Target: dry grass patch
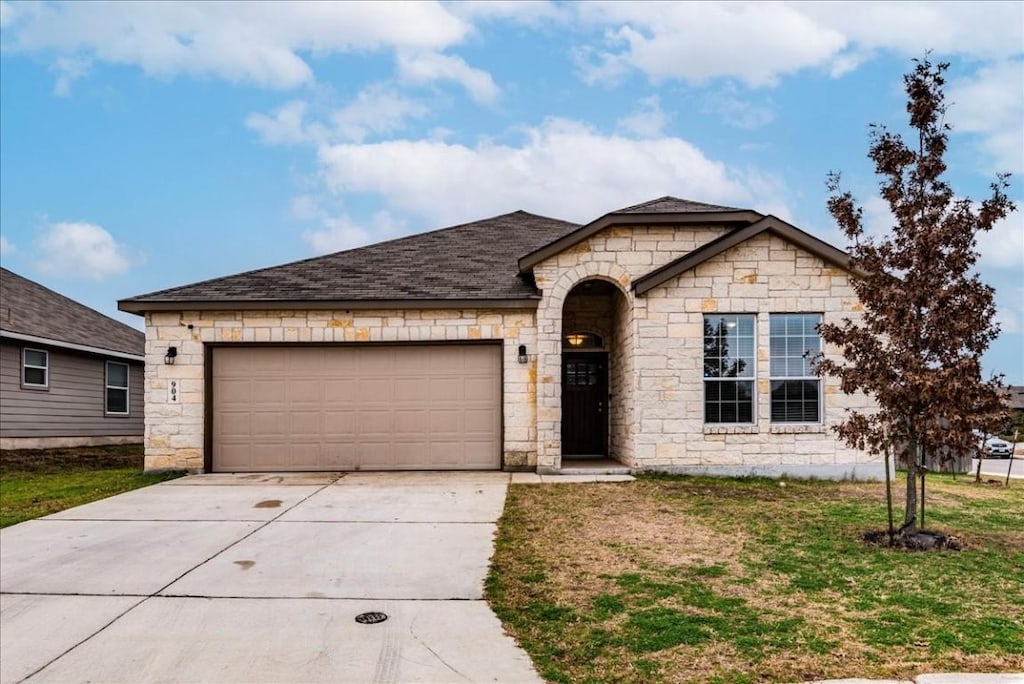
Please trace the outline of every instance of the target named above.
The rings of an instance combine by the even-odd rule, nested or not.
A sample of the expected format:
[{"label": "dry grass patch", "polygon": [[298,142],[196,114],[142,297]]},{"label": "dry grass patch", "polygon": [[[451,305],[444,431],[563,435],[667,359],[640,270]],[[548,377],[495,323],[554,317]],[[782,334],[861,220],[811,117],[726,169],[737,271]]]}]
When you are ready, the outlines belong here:
[{"label": "dry grass patch", "polygon": [[909,553],[867,546],[859,540],[865,530],[884,526],[884,486],[874,483],[790,482],[688,478],[643,478],[634,483],[512,486],[500,526],[497,549],[487,589],[489,600],[508,628],[531,654],[541,673],[551,681],[768,682],[858,676],[907,677],[924,670],[969,669],[976,671],[1024,670],[1024,554],[1019,546],[1024,526],[1024,487],[1004,489],[972,486],[968,480],[934,476],[929,480],[929,525],[964,538],[965,552]]}]

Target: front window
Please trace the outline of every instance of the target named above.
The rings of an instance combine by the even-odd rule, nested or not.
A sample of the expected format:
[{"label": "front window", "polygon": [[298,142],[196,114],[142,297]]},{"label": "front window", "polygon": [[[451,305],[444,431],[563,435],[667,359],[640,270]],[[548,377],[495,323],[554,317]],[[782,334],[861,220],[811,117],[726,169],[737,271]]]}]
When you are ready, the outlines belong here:
[{"label": "front window", "polygon": [[27,348],[23,350],[23,364],[22,383],[24,386],[36,388],[44,388],[48,387],[48,352],[42,350],[30,349]]},{"label": "front window", "polygon": [[820,379],[813,373],[813,362],[821,350],[819,328],[822,318],[820,314],[771,314],[770,322],[771,421],[778,423],[820,423]]},{"label": "front window", "polygon": [[127,415],[129,411],[129,366],[123,363],[113,362],[107,362],[106,369],[106,413]]},{"label": "front window", "polygon": [[704,316],[704,403],[706,423],[754,423],[755,333],[755,319],[753,315],[716,314]]}]

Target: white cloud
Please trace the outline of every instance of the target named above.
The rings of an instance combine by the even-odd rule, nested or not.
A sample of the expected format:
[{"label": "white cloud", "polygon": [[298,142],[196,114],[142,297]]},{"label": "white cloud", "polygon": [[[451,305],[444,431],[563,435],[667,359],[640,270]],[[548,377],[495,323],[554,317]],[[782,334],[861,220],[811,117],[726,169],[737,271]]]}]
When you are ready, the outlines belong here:
[{"label": "white cloud", "polygon": [[303,239],[319,254],[335,252],[385,240],[401,235],[406,230],[406,224],[386,211],[381,211],[374,215],[370,226],[364,226],[355,222],[347,215],[332,217],[325,216],[322,218],[323,228],[318,230],[308,230],[303,233]]},{"label": "white cloud", "polygon": [[606,136],[578,122],[553,118],[536,127],[525,129],[522,145],[501,145],[482,140],[473,147],[436,140],[393,140],[369,144],[343,144],[319,147],[323,178],[330,193],[376,193],[392,208],[424,217],[440,226],[518,209],[584,222],[597,214],[666,194],[725,204],[759,207],[768,206],[779,212],[784,204],[777,195],[779,186],[707,158],[698,148],[681,138],[669,137],[641,140],[616,135]]},{"label": "white cloud", "polygon": [[470,20],[500,20],[514,22],[530,26],[549,25],[553,22],[564,22],[569,20],[571,15],[568,9],[548,0],[462,0],[448,5],[455,14]]},{"label": "white cloud", "polygon": [[976,133],[982,136],[981,147],[990,160],[994,171],[1004,171],[1018,174],[1024,171],[1024,72],[1024,60],[1008,60],[981,68],[973,77],[957,80],[950,85],[947,95],[947,101],[950,105],[947,114],[947,121],[953,126],[954,132]]},{"label": "white cloud", "polygon": [[462,86],[474,101],[485,104],[490,104],[496,101],[501,91],[487,72],[470,66],[459,57],[432,52],[404,52],[399,54],[397,60],[400,79],[408,83],[423,85],[439,81],[452,81]]},{"label": "white cloud", "polygon": [[352,103],[334,113],[332,119],[336,130],[343,139],[362,142],[369,133],[391,133],[404,129],[407,119],[424,117],[430,112],[429,108],[421,102],[402,96],[393,89],[380,85],[375,85],[367,88],[360,92]]},{"label": "white cloud", "polygon": [[88,74],[91,64],[88,60],[76,57],[61,57],[56,58],[50,70],[58,74],[53,89],[54,96],[65,97],[70,95],[71,84]]},{"label": "white cloud", "polygon": [[17,11],[13,4],[12,4],[6,0],[0,0],[0,28],[4,28],[12,24],[16,17]]},{"label": "white cloud", "polygon": [[273,145],[281,145],[296,144],[312,141],[314,133],[306,127],[305,117],[308,106],[305,101],[291,101],[280,107],[270,114],[252,113],[245,119],[245,125],[259,135],[263,142]]},{"label": "white cloud", "polygon": [[46,52],[100,62],[139,66],[146,74],[167,77],[182,74],[214,77],[272,88],[290,88],[313,81],[313,71],[301,54],[327,55],[332,53],[389,49],[440,50],[459,42],[472,30],[469,24],[436,2],[140,2],[96,3],[20,3],[15,11],[4,5],[5,48],[17,52]]},{"label": "white cloud", "polygon": [[637,109],[632,113],[618,120],[616,125],[619,129],[637,136],[649,138],[663,136],[664,129],[668,122],[668,117],[661,108],[659,97],[655,95],[639,100]]},{"label": "white cloud", "polygon": [[71,278],[84,278],[98,281],[123,272],[131,266],[133,260],[126,247],[116,242],[112,235],[99,225],[85,222],[56,222],[45,227],[36,244],[42,255],[37,265],[40,271],[47,274]]},{"label": "white cloud", "polygon": [[[997,307],[995,318],[1000,327],[1001,334],[1014,334],[1022,332],[1022,319],[1020,311],[1007,307]],[[1024,295],[1024,291],[1020,294]]]},{"label": "white cloud", "polygon": [[737,88],[731,84],[727,84],[721,91],[711,93],[704,98],[703,106],[704,112],[718,115],[725,124],[744,129],[751,130],[764,126],[774,120],[774,111],[770,106],[757,104],[739,97]]},{"label": "white cloud", "polygon": [[802,14],[798,8],[776,3],[697,3],[629,2],[625,3],[582,3],[577,6],[582,21],[615,27],[608,34],[610,47],[596,54],[595,70],[587,74],[591,79],[619,75],[626,67],[637,69],[657,81],[672,78],[700,84],[717,77],[733,77],[751,86],[772,86],[781,75],[827,62],[847,44],[841,32],[823,27]]},{"label": "white cloud", "polygon": [[938,54],[962,55],[978,59],[1003,59],[1022,52],[1020,27],[1024,21],[1024,4],[997,2],[725,2],[678,3],[639,2],[592,2],[573,4],[579,23],[606,27],[605,47],[588,46],[580,49],[585,80],[614,82],[630,70],[638,70],[654,80],[675,79],[700,84],[716,78],[732,78],[752,87],[773,86],[781,77],[808,68],[818,68],[837,77],[856,68],[880,49],[917,57],[932,49]]},{"label": "white cloud", "polygon": [[979,264],[987,267],[1012,270],[1019,274],[1024,272],[1024,221],[1020,210],[996,223],[989,232],[978,234],[978,247],[980,254]]},{"label": "white cloud", "polygon": [[0,236],[0,256],[7,257],[11,256],[18,251],[16,246],[5,237]]}]

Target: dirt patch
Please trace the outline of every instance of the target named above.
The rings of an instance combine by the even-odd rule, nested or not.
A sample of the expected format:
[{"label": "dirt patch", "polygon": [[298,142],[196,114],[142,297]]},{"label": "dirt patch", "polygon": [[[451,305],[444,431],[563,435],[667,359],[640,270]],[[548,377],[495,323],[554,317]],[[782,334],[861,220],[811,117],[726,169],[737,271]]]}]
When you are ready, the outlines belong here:
[{"label": "dirt patch", "polygon": [[282,500],[274,499],[269,500],[264,500],[259,502],[254,505],[254,508],[279,508],[282,504]]},{"label": "dirt patch", "polygon": [[120,445],[30,450],[0,450],[0,473],[15,472],[47,472],[74,469],[96,469],[137,467],[141,470],[144,464],[144,451],[141,445]]}]

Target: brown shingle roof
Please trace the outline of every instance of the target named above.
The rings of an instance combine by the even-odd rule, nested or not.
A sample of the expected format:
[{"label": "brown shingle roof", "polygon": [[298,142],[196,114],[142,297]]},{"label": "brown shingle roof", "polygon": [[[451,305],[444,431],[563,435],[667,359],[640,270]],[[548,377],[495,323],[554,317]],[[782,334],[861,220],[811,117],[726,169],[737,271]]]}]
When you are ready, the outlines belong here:
[{"label": "brown shingle roof", "polygon": [[517,274],[517,257],[578,228],[577,224],[518,211],[513,213],[327,255],[137,296],[118,302],[122,310],[140,312],[175,304],[223,302],[228,303],[339,303],[406,302],[446,300],[519,300],[536,298],[538,294],[533,284]]},{"label": "brown shingle roof", "polygon": [[684,213],[705,212],[742,211],[737,208],[710,204],[683,199],[670,196],[665,196],[660,198],[610,212],[612,214],[659,213]]},{"label": "brown shingle roof", "polygon": [[33,336],[66,343],[143,356],[146,336],[139,331],[4,268],[0,268],[0,331]]}]

